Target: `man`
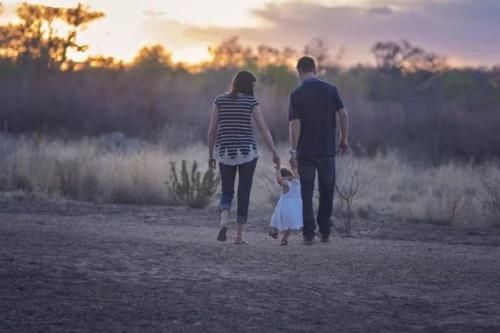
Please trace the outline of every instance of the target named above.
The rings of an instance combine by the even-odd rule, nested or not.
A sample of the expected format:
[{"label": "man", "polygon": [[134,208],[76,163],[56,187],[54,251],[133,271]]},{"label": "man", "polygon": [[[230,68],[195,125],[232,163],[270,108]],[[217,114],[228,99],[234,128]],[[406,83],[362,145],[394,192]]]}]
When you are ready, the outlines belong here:
[{"label": "man", "polygon": [[[303,206],[303,236],[305,245],[311,245],[316,234],[316,223],[318,224],[321,241],[328,242],[331,230],[331,220],[335,187],[335,159],[336,115],[339,116],[341,134],[337,150],[343,155],[348,149],[348,115],[336,87],[318,78],[315,61],[310,57],[301,57],[297,64],[297,70],[302,82],[300,86],[291,93],[289,109],[291,157],[290,164],[299,171]],[[318,174],[319,192],[319,205],[317,219],[314,218],[313,201],[316,173]]]}]

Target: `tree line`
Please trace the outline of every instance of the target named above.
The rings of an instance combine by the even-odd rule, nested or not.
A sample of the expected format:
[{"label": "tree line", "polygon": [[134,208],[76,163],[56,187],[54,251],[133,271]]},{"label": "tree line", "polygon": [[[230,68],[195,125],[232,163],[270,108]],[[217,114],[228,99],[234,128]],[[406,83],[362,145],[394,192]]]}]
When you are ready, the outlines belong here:
[{"label": "tree line", "polygon": [[23,3],[17,9],[18,21],[0,26],[0,119],[2,130],[15,133],[37,132],[66,137],[104,134],[115,131],[149,140],[168,140],[172,146],[203,140],[211,103],[216,95],[226,90],[235,71],[241,68],[253,70],[259,78],[257,93],[277,140],[286,140],[288,94],[299,83],[293,68],[297,57],[307,53],[318,60],[321,77],[337,85],[351,111],[353,126],[352,138],[356,152],[368,154],[382,153],[392,148],[407,152],[412,156],[437,162],[451,158],[484,160],[500,156],[500,140],[497,134],[500,129],[500,68],[449,68],[444,57],[404,41],[376,42],[371,50],[376,66],[359,65],[343,68],[344,49],[333,50],[319,38],[313,39],[299,51],[288,47],[280,48],[264,45],[253,47],[245,45],[235,36],[209,48],[210,60],[194,66],[173,63],[170,51],[160,45],[152,45],[141,48],[130,65],[107,56],[89,56],[84,62],[75,62],[71,55],[87,51],[87,45],[80,44],[78,37],[88,24],[103,18],[105,14],[80,4],[72,8],[61,8]]}]

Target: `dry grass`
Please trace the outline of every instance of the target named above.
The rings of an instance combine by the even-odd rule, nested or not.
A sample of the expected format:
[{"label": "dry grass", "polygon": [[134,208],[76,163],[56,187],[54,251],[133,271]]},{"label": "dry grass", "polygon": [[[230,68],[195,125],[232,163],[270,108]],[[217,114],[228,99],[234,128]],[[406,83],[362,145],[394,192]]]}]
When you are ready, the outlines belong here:
[{"label": "dry grass", "polygon": [[[23,191],[29,193],[97,202],[148,204],[171,204],[175,202],[164,182],[169,179],[170,161],[199,161],[201,171],[206,170],[206,148],[202,143],[174,152],[167,151],[164,145],[153,145],[115,135],[97,139],[88,139],[71,142],[35,137],[25,138],[0,137],[0,191],[7,192]],[[496,202],[490,193],[499,193],[495,186],[499,186],[500,172],[500,168],[493,163],[480,166],[448,164],[435,168],[418,168],[405,161],[395,153],[370,159],[356,159],[352,157],[339,157],[337,161],[337,179],[341,185],[350,174],[348,165],[359,165],[359,180],[363,183],[353,203],[352,210],[361,218],[398,218],[406,221],[477,227],[494,224],[491,212],[497,212],[491,204]],[[274,182],[274,172],[269,154],[262,148],[262,157],[259,163],[252,196],[252,209],[270,209],[279,194],[279,187]],[[341,201],[337,195],[336,206],[340,209]],[[282,157],[287,156],[284,148]]]},{"label": "dry grass", "polygon": [[394,153],[388,156],[366,161],[365,173],[363,177],[370,180],[364,192],[360,194],[361,205],[372,207],[379,213],[385,213],[412,222],[420,222],[442,224],[447,225],[451,224],[475,227],[483,226],[489,222],[483,214],[481,203],[475,199],[476,194],[485,192],[482,183],[484,178],[494,175],[500,175],[500,168],[493,163],[478,167],[470,165],[459,165],[451,163],[434,168],[427,168],[415,167],[399,158]]},{"label": "dry grass", "polygon": [[168,177],[169,159],[166,153],[153,147],[145,145],[135,148],[124,148],[111,146],[107,143],[95,139],[76,142],[49,141],[23,138],[11,143],[16,146],[7,154],[2,156],[0,163],[0,169],[4,178],[0,182],[4,191],[15,190],[22,186],[23,190],[40,193],[55,194],[81,200],[86,200],[98,202],[168,204],[170,198],[164,182]]}]

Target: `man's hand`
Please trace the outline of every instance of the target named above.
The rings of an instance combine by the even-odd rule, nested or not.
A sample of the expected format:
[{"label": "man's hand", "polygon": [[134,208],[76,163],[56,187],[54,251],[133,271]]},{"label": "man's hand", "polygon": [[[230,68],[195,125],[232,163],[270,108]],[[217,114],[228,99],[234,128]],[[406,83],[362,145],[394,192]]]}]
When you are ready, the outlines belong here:
[{"label": "man's hand", "polygon": [[345,155],[349,149],[349,145],[347,139],[343,139],[342,137],[339,142],[337,151],[342,155]]},{"label": "man's hand", "polygon": [[289,162],[292,169],[298,169],[298,165],[297,158],[296,154],[291,154],[291,156]]},{"label": "man's hand", "polygon": [[345,108],[341,108],[343,109],[337,110],[338,114],[340,123],[340,138],[337,151],[342,155],[343,155],[347,152],[349,148],[348,139],[349,119],[347,110]]}]

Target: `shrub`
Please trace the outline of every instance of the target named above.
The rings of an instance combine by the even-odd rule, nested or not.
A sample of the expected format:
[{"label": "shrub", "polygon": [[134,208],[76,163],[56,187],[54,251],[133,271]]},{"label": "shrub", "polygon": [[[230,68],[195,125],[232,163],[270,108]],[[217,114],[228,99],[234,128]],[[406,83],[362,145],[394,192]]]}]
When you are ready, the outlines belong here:
[{"label": "shrub", "polygon": [[79,198],[79,184],[80,168],[79,161],[75,160],[68,160],[64,161],[55,161],[55,170],[57,177],[59,181],[59,187],[60,193],[64,196],[77,199]]},{"label": "shrub", "polygon": [[23,175],[16,174],[13,178],[13,189],[16,190],[20,190],[24,192],[29,193],[33,191],[34,190],[33,186],[31,182],[27,177]]},{"label": "shrub", "polygon": [[183,159],[180,174],[178,174],[176,164],[175,162],[170,162],[171,169],[170,176],[170,181],[166,183],[169,188],[169,190],[177,200],[179,202],[193,208],[204,208],[209,205],[217,190],[220,180],[216,175],[213,169],[208,169],[204,174],[202,179],[201,173],[198,169],[198,163],[194,160],[190,172],[188,172],[187,162]]},{"label": "shrub", "polygon": [[483,213],[487,219],[489,219],[495,226],[500,226],[500,180],[490,180],[488,181],[483,181],[483,185],[484,191],[482,195],[478,197],[483,209]]},{"label": "shrub", "polygon": [[452,225],[465,218],[466,218],[467,212],[470,210],[472,202],[472,197],[471,193],[458,191],[448,186],[443,189],[442,199],[444,199],[445,219],[446,224]]},{"label": "shrub", "polygon": [[361,177],[362,169],[358,161],[352,158],[345,158],[339,161],[341,164],[339,175],[336,182],[335,187],[336,192],[340,201],[341,212],[340,216],[344,226],[333,225],[338,232],[343,232],[350,236],[351,228],[351,222],[354,214],[353,211],[353,202],[355,198],[357,198],[360,192],[366,184],[366,181]]}]

